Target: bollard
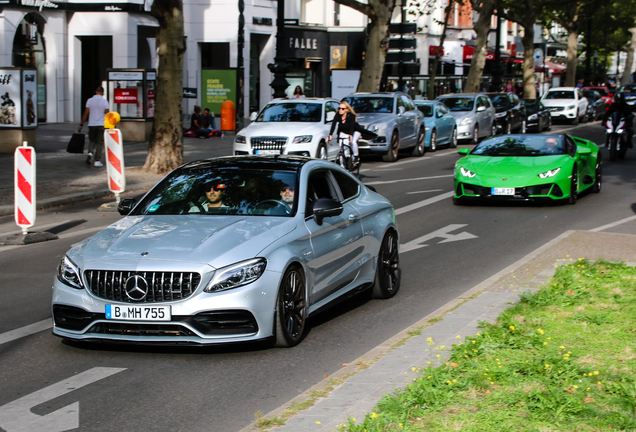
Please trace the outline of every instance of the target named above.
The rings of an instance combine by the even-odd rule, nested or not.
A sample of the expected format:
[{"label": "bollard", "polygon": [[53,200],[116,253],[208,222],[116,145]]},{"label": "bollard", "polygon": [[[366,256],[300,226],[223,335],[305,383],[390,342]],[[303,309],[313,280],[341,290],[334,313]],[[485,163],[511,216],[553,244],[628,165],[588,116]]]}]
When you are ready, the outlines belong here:
[{"label": "bollard", "polygon": [[228,99],[222,103],[221,110],[221,131],[234,131],[236,124],[236,112],[234,103]]},{"label": "bollard", "polygon": [[31,148],[25,140],[22,147],[16,147],[14,165],[15,163],[15,219],[16,223],[22,230],[24,236],[28,235],[28,229],[34,225],[36,217],[36,157],[35,150],[32,146]]},{"label": "bollard", "polygon": [[119,203],[120,199],[120,193],[124,191],[126,185],[122,135],[120,130],[115,128],[120,119],[120,115],[116,112],[108,112],[105,117],[104,143],[105,145],[107,166],[108,184],[109,190],[115,194],[116,202]]}]

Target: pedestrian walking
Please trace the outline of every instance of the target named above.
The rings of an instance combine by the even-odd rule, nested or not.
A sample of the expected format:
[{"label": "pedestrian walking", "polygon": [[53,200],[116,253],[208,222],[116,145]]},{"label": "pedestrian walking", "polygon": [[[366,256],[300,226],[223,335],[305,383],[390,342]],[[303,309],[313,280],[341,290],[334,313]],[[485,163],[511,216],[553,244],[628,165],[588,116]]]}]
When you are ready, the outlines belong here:
[{"label": "pedestrian walking", "polygon": [[101,162],[102,150],[104,143],[104,126],[105,114],[109,112],[109,102],[103,97],[104,93],[104,88],[100,86],[96,88],[94,96],[87,100],[85,110],[78,129],[78,132],[82,130],[84,124],[88,118],[89,140],[89,147],[86,162],[89,166],[93,162],[95,167],[102,167],[103,163]]}]

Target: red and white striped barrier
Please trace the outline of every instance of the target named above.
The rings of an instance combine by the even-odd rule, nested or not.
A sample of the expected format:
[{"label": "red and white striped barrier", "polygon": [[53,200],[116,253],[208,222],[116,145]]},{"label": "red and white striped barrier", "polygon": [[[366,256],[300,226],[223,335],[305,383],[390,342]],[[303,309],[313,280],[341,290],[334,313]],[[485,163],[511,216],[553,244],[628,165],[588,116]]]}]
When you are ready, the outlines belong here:
[{"label": "red and white striped barrier", "polygon": [[106,150],[106,154],[108,181],[108,185],[110,190],[115,193],[118,200],[119,194],[124,191],[126,186],[122,136],[120,129],[104,129],[104,141]]},{"label": "red and white striped barrier", "polygon": [[15,180],[14,184],[15,196],[15,220],[17,225],[21,227],[24,235],[26,235],[30,227],[34,225],[36,217],[36,153],[33,147],[27,146],[27,142],[24,142],[22,147],[16,148],[15,155]]}]

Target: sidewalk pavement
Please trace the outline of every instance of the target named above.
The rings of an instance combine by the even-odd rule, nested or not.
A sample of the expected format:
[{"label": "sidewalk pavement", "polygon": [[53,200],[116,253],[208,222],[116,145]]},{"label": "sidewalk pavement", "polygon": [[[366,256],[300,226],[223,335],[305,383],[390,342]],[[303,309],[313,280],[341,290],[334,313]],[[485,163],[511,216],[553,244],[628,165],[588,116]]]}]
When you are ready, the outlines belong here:
[{"label": "sidewalk pavement", "polygon": [[[62,123],[60,124],[41,125],[37,128],[36,161],[36,193],[38,209],[77,202],[84,200],[112,195],[108,188],[106,167],[96,167],[86,164],[88,141],[86,136],[85,154],[70,154],[66,152],[66,146],[77,127],[77,123]],[[138,192],[151,187],[164,176],[146,173],[141,170],[147,157],[148,143],[126,141],[124,135],[124,162],[126,174],[126,192]],[[217,137],[201,139],[197,138],[184,138],[184,162],[213,157],[231,155],[235,132],[226,132],[223,138]],[[0,159],[0,216],[14,214],[14,155],[1,154]]]},{"label": "sidewalk pavement", "polygon": [[[417,369],[427,367],[427,361],[435,366],[447,359],[449,352],[431,350],[426,339],[431,337],[437,347],[443,345],[449,347],[477,333],[481,321],[493,322],[513,302],[517,302],[522,292],[535,291],[551,277],[557,265],[567,264],[581,258],[593,260],[625,261],[633,265],[636,261],[636,224],[629,223],[633,235],[585,231],[568,231],[482,283],[349,364],[281,407],[264,416],[263,420],[278,418],[286,419],[285,426],[271,428],[271,432],[334,432],[342,423],[347,424],[349,418],[354,418],[361,422],[373,409],[386,393],[403,388],[417,376]],[[261,430],[253,424],[240,432],[257,432]]]}]

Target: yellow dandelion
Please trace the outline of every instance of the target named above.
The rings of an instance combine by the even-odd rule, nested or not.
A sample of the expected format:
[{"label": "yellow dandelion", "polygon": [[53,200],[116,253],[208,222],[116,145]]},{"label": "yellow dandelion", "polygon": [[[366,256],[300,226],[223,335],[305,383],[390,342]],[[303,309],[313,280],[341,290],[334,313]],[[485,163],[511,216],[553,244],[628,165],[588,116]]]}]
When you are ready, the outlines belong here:
[{"label": "yellow dandelion", "polygon": [[316,421],[316,424],[320,425],[322,423],[320,421]]},{"label": "yellow dandelion", "polygon": [[457,335],[456,338],[459,339],[462,337],[459,335]]},{"label": "yellow dandelion", "polygon": [[577,389],[580,388],[576,385],[574,385],[573,388]]},{"label": "yellow dandelion", "polygon": [[565,349],[565,347],[563,346],[558,347],[561,349]]},{"label": "yellow dandelion", "polygon": [[599,371],[594,371],[593,374],[595,375],[599,375]]},{"label": "yellow dandelion", "polygon": [[378,416],[374,411],[371,415],[371,418],[377,418]]},{"label": "yellow dandelion", "polygon": [[541,334],[542,335],[544,334],[544,330],[543,330],[539,328],[537,331],[537,333]]},{"label": "yellow dandelion", "polygon": [[439,358],[441,356],[439,354],[435,356]]},{"label": "yellow dandelion", "polygon": [[[455,379],[451,380],[454,382],[452,383],[457,383],[457,380]],[[600,385],[600,382],[599,383]]]},{"label": "yellow dandelion", "polygon": [[514,326],[510,326],[510,330],[515,330],[515,327]]},{"label": "yellow dandelion", "polygon": [[432,377],[433,376],[428,376],[427,379],[431,379]]}]

